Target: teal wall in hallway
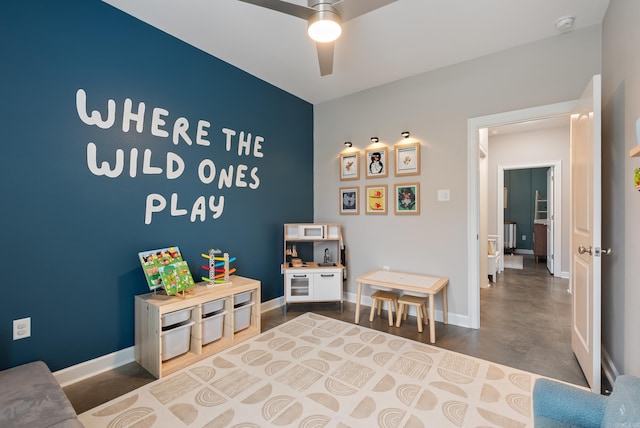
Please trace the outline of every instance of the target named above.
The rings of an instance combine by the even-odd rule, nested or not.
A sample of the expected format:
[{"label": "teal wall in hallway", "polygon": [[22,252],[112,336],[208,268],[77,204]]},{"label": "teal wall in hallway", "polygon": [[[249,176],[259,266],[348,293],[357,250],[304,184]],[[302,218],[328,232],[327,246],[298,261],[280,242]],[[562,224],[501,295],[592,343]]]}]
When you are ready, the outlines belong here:
[{"label": "teal wall in hallway", "polygon": [[[517,232],[516,249],[525,250],[533,250],[533,242],[532,238],[535,207],[535,196],[536,190],[540,192],[541,197],[546,199],[547,191],[547,182],[546,174],[549,168],[532,168],[528,169],[504,170],[504,185],[508,190],[507,206],[504,210],[504,220],[517,223]],[[521,239],[523,235],[527,236],[525,240]]]}]

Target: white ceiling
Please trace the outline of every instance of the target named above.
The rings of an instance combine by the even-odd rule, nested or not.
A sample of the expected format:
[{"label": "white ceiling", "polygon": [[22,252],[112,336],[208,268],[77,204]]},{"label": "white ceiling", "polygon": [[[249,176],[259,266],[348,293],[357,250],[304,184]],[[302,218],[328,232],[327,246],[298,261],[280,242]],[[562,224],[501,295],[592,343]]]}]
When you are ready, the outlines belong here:
[{"label": "white ceiling", "polygon": [[[315,46],[306,34],[306,22],[298,18],[235,0],[102,0],[137,18],[249,73],[301,98],[315,104],[407,77],[552,36],[562,37],[554,25],[558,18],[568,15],[576,16],[575,29],[601,23],[610,0],[400,0],[347,22],[343,26],[343,34],[336,43],[333,74],[320,77]],[[306,0],[289,0],[289,2],[306,5]]]}]

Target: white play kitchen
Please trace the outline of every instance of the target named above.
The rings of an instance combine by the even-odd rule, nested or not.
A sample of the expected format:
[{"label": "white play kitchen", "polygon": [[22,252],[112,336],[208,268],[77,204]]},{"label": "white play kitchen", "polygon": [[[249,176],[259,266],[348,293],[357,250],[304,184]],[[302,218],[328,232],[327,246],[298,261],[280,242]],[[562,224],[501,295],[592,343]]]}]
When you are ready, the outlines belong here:
[{"label": "white play kitchen", "polygon": [[342,311],[343,297],[343,267],[342,253],[343,245],[340,224],[284,224],[284,252],[283,263],[284,285],[284,311],[286,315],[288,303],[317,302],[339,302]]}]

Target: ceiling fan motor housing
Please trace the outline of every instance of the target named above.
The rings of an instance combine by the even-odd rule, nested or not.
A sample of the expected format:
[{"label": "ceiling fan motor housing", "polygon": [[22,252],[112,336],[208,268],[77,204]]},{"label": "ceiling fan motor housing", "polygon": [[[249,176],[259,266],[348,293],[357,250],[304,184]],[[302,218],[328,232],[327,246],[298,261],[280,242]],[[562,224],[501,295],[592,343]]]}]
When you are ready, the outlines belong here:
[{"label": "ceiling fan motor housing", "polygon": [[320,42],[331,42],[338,38],[342,32],[341,27],[342,22],[339,12],[329,3],[318,3],[318,0],[311,0],[317,3],[314,7],[316,11],[308,21],[308,32],[310,37],[314,40]]}]

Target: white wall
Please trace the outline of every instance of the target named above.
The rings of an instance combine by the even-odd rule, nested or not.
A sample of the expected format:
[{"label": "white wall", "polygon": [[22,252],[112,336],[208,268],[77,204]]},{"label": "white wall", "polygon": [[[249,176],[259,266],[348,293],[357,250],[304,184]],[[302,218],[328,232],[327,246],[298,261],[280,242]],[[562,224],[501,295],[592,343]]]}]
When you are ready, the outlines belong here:
[{"label": "white wall", "polygon": [[[345,241],[349,251],[347,291],[354,300],[357,276],[386,265],[396,270],[445,276],[449,278],[449,320],[456,325],[469,325],[469,284],[477,284],[478,278],[469,278],[467,271],[467,124],[469,118],[576,99],[593,75],[600,72],[601,35],[600,27],[596,26],[498,53],[354,94],[315,106],[314,191],[315,221],[342,223],[344,227]],[[360,216],[340,216],[338,209],[338,188],[347,183],[339,180],[339,155],[345,141],[351,141],[362,153],[368,147],[370,137],[376,136],[391,148],[401,140],[400,131],[410,130],[412,138],[422,143],[422,175],[398,179],[391,173],[389,177],[380,179],[361,178],[356,184],[363,190],[368,184],[419,181],[421,188],[421,214],[417,216],[376,216],[364,214],[362,204]],[[436,202],[437,189],[451,189],[450,202]],[[398,67],[412,67],[409,59]]]},{"label": "white wall", "polygon": [[602,241],[603,247],[612,247],[613,255],[602,259],[602,340],[605,369],[640,376],[640,336],[637,331],[640,323],[640,224],[640,193],[633,188],[633,169],[640,167],[640,158],[629,158],[629,151],[637,145],[635,122],[640,116],[640,29],[637,22],[640,15],[640,2],[629,0],[611,0],[603,24],[603,137],[602,141],[603,221]]},{"label": "white wall", "polygon": [[498,166],[524,164],[561,160],[562,172],[562,191],[561,202],[563,215],[562,220],[562,251],[561,256],[562,266],[555,266],[555,270],[559,269],[567,278],[570,270],[569,244],[570,238],[569,213],[570,167],[570,155],[569,148],[570,138],[569,117],[567,116],[567,126],[526,132],[493,135],[489,135],[489,199],[488,226],[489,234],[497,234],[497,196]]}]

